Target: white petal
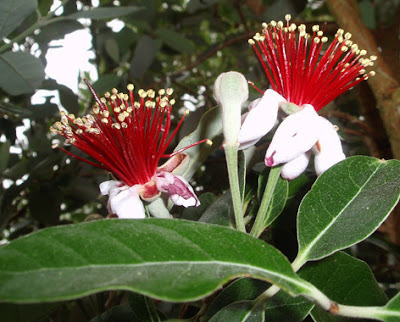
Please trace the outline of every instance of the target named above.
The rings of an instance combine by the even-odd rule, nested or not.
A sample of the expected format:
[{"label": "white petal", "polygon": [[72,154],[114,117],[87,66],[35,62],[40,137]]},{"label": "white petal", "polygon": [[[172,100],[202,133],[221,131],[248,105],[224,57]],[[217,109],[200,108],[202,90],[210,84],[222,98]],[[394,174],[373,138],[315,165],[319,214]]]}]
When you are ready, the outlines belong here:
[{"label": "white petal", "polygon": [[[336,129],[326,118],[320,117],[322,126],[319,139],[318,140],[318,144],[320,151],[316,153],[315,158],[315,170],[318,176],[337,163],[345,159],[346,158],[344,154],[342,149],[342,145]],[[318,149],[313,149],[314,152]]]},{"label": "white petal", "polygon": [[169,194],[169,196],[175,205],[187,207],[192,206],[199,206],[200,202],[197,197],[189,183],[182,177],[171,173],[165,172],[161,172],[155,176],[155,180],[158,189],[161,191]]},{"label": "white petal", "polygon": [[138,185],[131,187],[124,185],[118,181],[110,180],[112,181],[107,181],[100,184],[100,190],[103,195],[109,195],[108,206],[109,210],[112,214],[116,214],[119,218],[130,219],[134,219],[145,218],[145,212],[143,204],[139,196],[137,189],[138,189]]},{"label": "white petal", "polygon": [[277,119],[277,115],[280,103],[287,101],[278,93],[270,89],[268,89],[264,94],[262,98],[254,101],[250,105],[248,114],[243,123],[238,137],[239,149],[243,149],[251,145],[248,142],[255,143],[270,131],[275,124]]},{"label": "white petal", "polygon": [[308,165],[310,157],[311,152],[307,152],[302,154],[296,158],[286,163],[282,168],[281,175],[284,179],[288,180],[292,180],[296,178],[302,173],[304,172]]},{"label": "white petal", "polygon": [[320,119],[317,113],[311,105],[306,104],[301,111],[295,113],[290,115],[280,124],[275,133],[271,143],[267,150],[265,158],[265,164],[268,166],[275,166],[279,164],[288,162],[296,158],[311,149],[318,139],[320,130]]}]

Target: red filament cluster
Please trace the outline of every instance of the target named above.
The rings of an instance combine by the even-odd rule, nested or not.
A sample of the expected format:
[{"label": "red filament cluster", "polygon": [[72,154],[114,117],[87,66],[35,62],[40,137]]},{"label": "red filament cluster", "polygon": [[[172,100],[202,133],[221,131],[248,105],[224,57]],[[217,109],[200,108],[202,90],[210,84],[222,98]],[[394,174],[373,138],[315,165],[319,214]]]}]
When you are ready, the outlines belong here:
[{"label": "red filament cluster", "polygon": [[117,179],[122,181],[129,186],[137,184],[144,184],[150,181],[157,169],[160,158],[167,158],[190,147],[206,141],[202,140],[172,154],[164,154],[181,125],[186,114],[182,117],[174,131],[170,135],[171,119],[171,110],[175,100],[168,97],[173,93],[173,89],[160,90],[157,97],[153,90],[146,91],[141,89],[138,92],[138,96],[135,101],[132,84],[128,85],[129,94],[120,93],[114,88],[111,93],[107,93],[100,99],[91,86],[87,83],[96,101],[91,114],[83,117],[76,117],[72,114],[62,113],[61,121],[55,123],[50,129],[67,138],[65,143],[73,145],[95,160],[95,162],[82,158],[60,147],[65,153],[89,164],[112,172]]},{"label": "red filament cluster", "polygon": [[351,34],[339,29],[336,34],[334,39],[328,47],[324,46],[328,39],[323,34],[318,25],[313,26],[311,35],[306,32],[306,27],[302,24],[298,26],[290,22],[290,15],[286,15],[286,25],[281,21],[277,22],[273,21],[268,24],[264,23],[262,35],[257,33],[249,42],[253,47],[264,69],[273,89],[281,95],[288,101],[297,105],[312,104],[317,112],[334,99],[360,82],[375,74],[373,71],[367,73],[365,68],[373,65],[376,55],[365,59],[366,51],[360,49],[350,40]]}]

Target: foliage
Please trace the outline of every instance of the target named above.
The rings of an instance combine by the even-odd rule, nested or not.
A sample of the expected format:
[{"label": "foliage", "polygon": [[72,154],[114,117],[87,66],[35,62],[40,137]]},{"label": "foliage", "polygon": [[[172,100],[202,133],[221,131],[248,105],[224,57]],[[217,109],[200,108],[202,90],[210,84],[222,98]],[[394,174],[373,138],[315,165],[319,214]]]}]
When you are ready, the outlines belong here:
[{"label": "foliage", "polygon": [[[390,321],[400,321],[398,286],[400,250],[378,228],[397,204],[400,194],[400,160],[379,160],[369,156],[368,125],[362,122],[358,89],[351,90],[326,109],[332,120],[339,126],[347,159],[331,168],[316,179],[312,169],[291,182],[281,179],[275,168],[269,172],[259,158],[270,140],[269,135],[254,148],[241,153],[235,168],[239,168],[238,185],[241,209],[248,234],[235,230],[235,208],[224,155],[222,131],[222,111],[213,98],[213,83],[219,74],[231,70],[241,72],[260,88],[267,88],[266,78],[247,42],[267,19],[281,20],[289,12],[299,24],[327,21],[326,33],[331,39],[335,23],[327,8],[318,1],[271,0],[237,1],[219,0],[127,1],[96,1],[8,0],[0,2],[0,167],[3,184],[0,190],[0,285],[0,315],[7,321],[35,321],[45,317],[53,320],[134,321],[189,320],[198,321],[301,321],[309,316],[316,321],[331,321],[345,319],[334,315],[333,300],[343,306],[343,310],[368,306],[361,316]],[[178,149],[206,138],[213,141],[213,146],[197,145],[186,151],[191,160],[179,174],[190,180],[202,204],[197,208],[182,209],[163,202],[148,204],[148,211],[171,214],[175,219],[157,219],[131,220],[107,219],[107,200],[99,194],[99,183],[109,179],[107,173],[77,160],[52,147],[60,138],[50,133],[49,126],[59,119],[59,109],[83,116],[94,102],[82,79],[87,77],[100,96],[114,88],[123,91],[130,82],[137,88],[174,88],[174,127],[187,107],[193,111],[185,120],[173,145]],[[56,41],[81,28],[90,33],[98,79],[92,79],[84,70],[79,74],[79,89],[71,89],[46,75],[46,54]],[[376,30],[396,23],[397,1],[362,1],[358,4],[366,27]],[[32,97],[39,90],[51,91],[42,103],[33,102]],[[123,28],[114,32],[110,23],[114,18],[123,21]],[[259,97],[259,93],[251,88],[249,101]],[[83,156],[75,147],[69,147],[70,152]],[[60,61],[60,68],[69,63]]]}]

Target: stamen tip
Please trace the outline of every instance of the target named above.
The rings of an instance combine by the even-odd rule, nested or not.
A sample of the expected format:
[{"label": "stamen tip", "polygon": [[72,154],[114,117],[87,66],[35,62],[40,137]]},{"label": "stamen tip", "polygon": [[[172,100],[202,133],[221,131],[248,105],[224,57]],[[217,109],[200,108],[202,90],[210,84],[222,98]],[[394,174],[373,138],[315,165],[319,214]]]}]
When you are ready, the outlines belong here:
[{"label": "stamen tip", "polygon": [[208,139],[207,138],[206,144],[210,146],[214,145],[213,144],[212,140]]}]

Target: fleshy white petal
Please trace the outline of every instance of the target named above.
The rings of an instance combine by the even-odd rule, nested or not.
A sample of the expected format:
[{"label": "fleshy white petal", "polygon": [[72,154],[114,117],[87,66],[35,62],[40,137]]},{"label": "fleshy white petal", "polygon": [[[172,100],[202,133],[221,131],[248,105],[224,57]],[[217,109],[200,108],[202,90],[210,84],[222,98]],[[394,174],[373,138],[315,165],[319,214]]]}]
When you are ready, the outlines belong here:
[{"label": "fleshy white petal", "polygon": [[196,207],[200,205],[200,202],[197,197],[189,183],[182,177],[168,172],[159,172],[155,177],[155,181],[159,190],[169,194],[169,196],[175,205],[183,206],[186,208],[192,206]]},{"label": "fleshy white petal", "polygon": [[312,151],[316,151],[314,165],[315,163],[315,170],[318,176],[337,163],[345,159],[346,158],[344,154],[342,149],[342,145],[336,129],[326,118],[320,117],[322,126],[320,130],[320,136],[317,145]]},{"label": "fleshy white petal", "polygon": [[278,93],[270,89],[269,89],[264,93],[263,97],[252,102],[249,107],[249,111],[241,127],[238,138],[239,145],[239,149],[244,149],[248,147],[253,143],[254,144],[271,130],[275,124],[277,119],[277,115],[280,103],[287,101]]},{"label": "fleshy white petal", "polygon": [[275,166],[279,164],[288,162],[307,152],[318,140],[320,129],[320,119],[317,113],[311,105],[305,104],[300,111],[290,115],[280,124],[275,133],[271,143],[268,148],[265,157],[265,164],[268,166]]},{"label": "fleshy white petal", "polygon": [[302,173],[304,172],[307,167],[309,163],[310,157],[311,152],[309,151],[307,152],[302,154],[296,158],[288,162],[282,167],[281,174],[282,177],[287,180],[292,180],[296,178]]},{"label": "fleshy white petal", "polygon": [[119,181],[110,180],[112,181],[107,181],[100,184],[100,190],[103,195],[109,195],[108,206],[109,210],[112,214],[116,214],[119,218],[128,219],[136,219],[145,218],[145,212],[143,204],[140,198],[138,193],[138,189],[139,185],[137,185],[130,187],[126,185]]}]

